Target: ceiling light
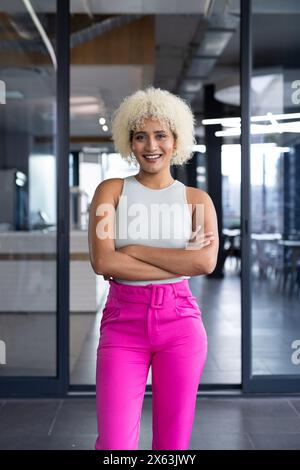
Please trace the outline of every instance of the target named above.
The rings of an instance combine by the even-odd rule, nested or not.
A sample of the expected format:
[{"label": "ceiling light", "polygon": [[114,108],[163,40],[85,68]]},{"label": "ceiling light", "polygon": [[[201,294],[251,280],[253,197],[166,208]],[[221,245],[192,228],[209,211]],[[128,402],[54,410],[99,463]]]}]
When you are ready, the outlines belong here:
[{"label": "ceiling light", "polygon": [[[290,152],[291,148],[289,147],[285,147],[277,146],[276,143],[253,143],[252,145],[251,143],[251,148],[260,149],[264,151],[266,153],[274,153],[278,152],[281,153],[285,153]],[[223,144],[222,147],[222,151],[225,147],[225,149],[234,151],[237,147],[238,148],[240,149],[241,145],[239,144]]]},{"label": "ceiling light", "polygon": [[265,116],[255,116],[250,119],[252,120],[257,122],[259,121],[266,120],[263,118],[267,118],[270,114],[277,120],[285,120],[296,119],[300,118],[300,113],[293,113],[281,114],[277,114],[267,113],[269,114]]},{"label": "ceiling light", "polygon": [[[285,120],[300,119],[300,113],[293,113],[279,114],[267,113],[266,115],[256,116],[251,116],[251,122],[261,122],[270,121],[270,117],[271,117],[277,120]],[[240,124],[241,118],[239,117],[230,117],[228,118],[203,119],[202,122],[203,125],[210,125],[221,124],[225,126],[235,126]]]},{"label": "ceiling light", "polygon": [[77,104],[78,105],[71,105],[71,113],[76,114],[99,114],[100,109],[98,104],[85,104],[81,105]]},{"label": "ceiling light", "polygon": [[197,178],[197,182],[201,183],[205,183],[206,179],[207,178],[203,175],[197,175],[196,180]]},{"label": "ceiling light", "polygon": [[[251,134],[271,134],[287,132],[288,133],[300,133],[300,121],[289,123],[279,123],[276,125],[270,124],[272,125],[259,125],[251,124],[250,129]],[[235,128],[232,128],[221,131],[214,132],[216,137],[233,136],[237,136],[241,134],[241,130],[239,126]]]},{"label": "ceiling light", "polygon": [[192,151],[195,152],[205,153],[206,151],[206,147],[205,145],[197,144],[195,146],[194,144]]},{"label": "ceiling light", "polygon": [[240,124],[240,117],[235,117],[231,118],[223,118],[207,119],[203,119],[202,122],[203,125],[216,125],[220,124],[224,126],[235,126]]},{"label": "ceiling light", "polygon": [[196,170],[197,170],[197,173],[201,174],[205,174],[206,172],[206,168],[203,166],[198,166]]},{"label": "ceiling light", "polygon": [[195,57],[192,61],[190,66],[187,72],[187,78],[206,77],[214,65],[216,61],[216,58],[199,58]]},{"label": "ceiling light", "polygon": [[108,126],[107,125],[103,125],[102,128],[104,132],[107,132],[108,130]]},{"label": "ceiling light", "polygon": [[85,146],[82,148],[82,152],[87,153],[94,153],[98,154],[102,152],[104,150],[101,148],[95,147],[91,147]]},{"label": "ceiling light", "polygon": [[196,56],[220,56],[223,51],[228,43],[232,36],[232,31],[212,31],[207,31],[196,53]]},{"label": "ceiling light", "polygon": [[185,93],[195,93],[200,91],[202,87],[202,82],[198,79],[190,79],[186,78],[182,83],[180,89]]},{"label": "ceiling light", "polygon": [[98,99],[96,97],[88,96],[72,96],[70,99],[71,106],[72,105],[81,104],[93,104],[98,103]]},{"label": "ceiling light", "polygon": [[99,123],[100,125],[104,125],[106,122],[105,118],[101,117],[99,119]]},{"label": "ceiling light", "polygon": [[9,99],[23,99],[24,97],[23,93],[17,90],[13,91],[6,91],[6,98]]},{"label": "ceiling light", "polygon": [[267,115],[271,123],[274,127],[275,128],[277,128],[277,132],[280,133],[282,132],[279,124],[274,115],[270,112],[268,112]]}]

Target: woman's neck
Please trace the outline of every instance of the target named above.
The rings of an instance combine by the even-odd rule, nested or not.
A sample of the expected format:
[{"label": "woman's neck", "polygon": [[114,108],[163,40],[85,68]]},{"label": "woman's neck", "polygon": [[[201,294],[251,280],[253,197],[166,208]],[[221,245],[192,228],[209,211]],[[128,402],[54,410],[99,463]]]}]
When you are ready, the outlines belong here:
[{"label": "woman's neck", "polygon": [[162,174],[147,174],[139,172],[139,173],[135,175],[135,178],[141,183],[150,188],[155,189],[162,189],[169,186],[175,181],[173,177],[172,177],[170,173],[166,175]]}]

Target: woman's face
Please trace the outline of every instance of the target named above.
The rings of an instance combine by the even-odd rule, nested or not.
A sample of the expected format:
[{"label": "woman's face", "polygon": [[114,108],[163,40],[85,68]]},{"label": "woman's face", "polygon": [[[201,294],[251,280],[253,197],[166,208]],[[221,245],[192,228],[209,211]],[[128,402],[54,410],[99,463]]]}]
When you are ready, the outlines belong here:
[{"label": "woman's face", "polygon": [[155,173],[165,168],[170,166],[170,161],[174,153],[176,146],[176,142],[173,134],[166,124],[164,124],[157,120],[149,118],[144,121],[143,125],[135,130],[133,134],[131,144],[132,150],[141,168],[145,171]]}]

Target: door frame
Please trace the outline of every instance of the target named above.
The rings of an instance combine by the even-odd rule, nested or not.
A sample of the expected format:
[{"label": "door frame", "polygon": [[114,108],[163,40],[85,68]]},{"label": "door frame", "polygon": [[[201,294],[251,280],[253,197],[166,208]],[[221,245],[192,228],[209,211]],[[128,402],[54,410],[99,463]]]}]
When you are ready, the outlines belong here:
[{"label": "door frame", "polygon": [[56,195],[57,203],[56,276],[56,376],[51,377],[23,376],[10,377],[6,376],[0,377],[0,397],[62,397],[67,395],[69,383],[69,62],[69,0],[60,1],[56,0],[56,47],[57,55],[56,92],[56,139],[55,143],[56,163]]}]

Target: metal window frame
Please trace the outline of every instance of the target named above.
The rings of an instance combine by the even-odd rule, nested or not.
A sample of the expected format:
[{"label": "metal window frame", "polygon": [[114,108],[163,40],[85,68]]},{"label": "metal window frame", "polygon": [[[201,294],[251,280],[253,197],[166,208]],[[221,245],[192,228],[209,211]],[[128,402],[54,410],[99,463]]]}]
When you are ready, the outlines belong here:
[{"label": "metal window frame", "polygon": [[251,212],[250,183],[250,120],[251,96],[250,83],[252,71],[252,43],[251,24],[252,0],[241,0],[240,57],[240,81],[241,85],[240,89],[241,109],[241,135],[240,139],[242,160],[241,161],[241,294],[242,330],[241,334],[242,340],[242,390],[248,393],[250,384],[251,364],[251,285],[250,287],[251,277],[250,253],[251,247],[251,223],[250,216]]},{"label": "metal window frame", "polygon": [[69,342],[70,320],[69,313],[70,307],[69,294],[70,284],[69,280],[70,248],[69,179],[69,140],[70,136],[69,111],[70,79],[70,0],[61,1],[57,0],[57,57],[58,64],[57,77],[57,188],[58,192],[57,197],[58,233],[57,244],[57,253],[58,257],[57,268],[57,308],[58,312],[57,325],[57,335],[58,347],[57,366],[58,380],[62,394],[67,395],[69,384],[69,358],[70,354]]},{"label": "metal window frame", "polygon": [[242,390],[243,394],[263,393],[269,394],[296,393],[300,394],[300,376],[288,374],[280,375],[256,375],[252,374],[252,326],[252,296],[251,259],[251,235],[252,231],[251,227],[252,223],[251,218],[251,175],[250,171],[251,155],[251,135],[250,131],[251,113],[251,84],[253,55],[252,46],[253,42],[252,31],[252,19],[253,15],[252,6],[252,0],[241,0],[241,35],[240,46],[241,104],[241,219],[242,268],[241,279],[242,321]]}]

